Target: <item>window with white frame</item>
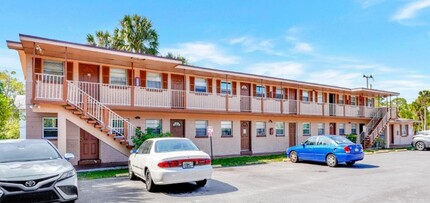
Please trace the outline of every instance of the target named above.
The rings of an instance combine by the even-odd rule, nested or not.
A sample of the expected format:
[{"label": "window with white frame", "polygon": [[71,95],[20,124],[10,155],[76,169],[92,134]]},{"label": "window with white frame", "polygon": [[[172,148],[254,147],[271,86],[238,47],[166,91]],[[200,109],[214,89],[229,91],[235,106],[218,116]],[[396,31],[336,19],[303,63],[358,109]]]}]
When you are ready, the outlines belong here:
[{"label": "window with white frame", "polygon": [[284,92],[282,88],[276,88],[276,98],[279,99],[283,99],[284,97]]},{"label": "window with white frame", "polygon": [[303,135],[306,136],[310,135],[310,132],[311,124],[307,122],[305,123],[303,123]]},{"label": "window with white frame", "polygon": [[221,94],[227,95],[225,94],[231,95],[232,93],[232,87],[231,82],[221,82]]},{"label": "window with white frame", "polygon": [[344,97],[344,95],[339,95],[339,104],[345,104]]},{"label": "window with white frame", "polygon": [[276,136],[284,136],[285,134],[285,126],[284,122],[277,122],[275,124],[276,130],[275,130],[276,132]]},{"label": "window with white frame", "polygon": [[221,121],[221,136],[225,136],[227,137],[232,136],[232,128],[233,122],[231,121]]},{"label": "window with white frame", "polygon": [[356,123],[352,123],[351,126],[351,134],[357,134],[357,124]]},{"label": "window with white frame", "polygon": [[351,105],[356,106],[357,104],[357,97],[355,96],[351,96]]},{"label": "window with white frame", "polygon": [[302,93],[302,101],[309,101],[309,91],[305,90],[303,90]]},{"label": "window with white frame", "polygon": [[322,92],[318,92],[317,97],[317,102],[319,103],[323,103],[323,96]]},{"label": "window with white frame", "polygon": [[254,96],[259,97],[265,97],[265,95],[266,91],[264,86],[258,85],[256,87],[256,95]]},{"label": "window with white frame", "polygon": [[64,63],[62,62],[52,61],[48,60],[44,60],[43,69],[43,73],[45,74],[56,75],[60,75],[60,76],[64,75]]},{"label": "window with white frame", "polygon": [[43,120],[43,130],[42,128],[43,134],[43,138],[46,139],[57,139],[58,137],[58,119],[55,117],[44,117]]},{"label": "window with white frame", "polygon": [[324,135],[325,133],[325,124],[323,123],[319,123],[317,124],[318,126],[318,135]]},{"label": "window with white frame", "polygon": [[344,123],[340,123],[339,126],[339,135],[345,135],[345,124]]},{"label": "window with white frame", "polygon": [[207,79],[199,78],[195,78],[194,85],[195,90],[194,88],[195,93],[196,92],[205,93],[207,92]]},{"label": "window with white frame", "polygon": [[206,120],[197,120],[199,121],[195,121],[196,136],[207,136],[207,131],[208,121]]},{"label": "window with white frame", "polygon": [[149,88],[161,89],[162,87],[162,77],[161,73],[147,73],[146,78],[146,82],[147,82],[146,86]]},{"label": "window with white frame", "polygon": [[110,68],[110,75],[109,73],[110,80],[110,84],[119,85],[127,85],[127,71],[126,69],[114,68]]},{"label": "window with white frame", "polygon": [[162,132],[162,120],[158,119],[148,119],[145,124],[147,133],[149,132],[147,131],[151,131],[154,134],[161,134]]},{"label": "window with white frame", "polygon": [[256,126],[257,136],[265,136],[266,134],[266,123],[264,122],[256,122]]}]

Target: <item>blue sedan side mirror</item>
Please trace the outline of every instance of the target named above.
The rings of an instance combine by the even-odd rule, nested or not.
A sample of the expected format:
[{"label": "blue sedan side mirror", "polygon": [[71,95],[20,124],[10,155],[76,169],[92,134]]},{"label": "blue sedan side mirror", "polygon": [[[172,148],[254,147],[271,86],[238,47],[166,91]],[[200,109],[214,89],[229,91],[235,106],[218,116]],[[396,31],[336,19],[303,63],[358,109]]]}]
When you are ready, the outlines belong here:
[{"label": "blue sedan side mirror", "polygon": [[305,147],[307,145],[304,143],[302,143],[302,146]]}]

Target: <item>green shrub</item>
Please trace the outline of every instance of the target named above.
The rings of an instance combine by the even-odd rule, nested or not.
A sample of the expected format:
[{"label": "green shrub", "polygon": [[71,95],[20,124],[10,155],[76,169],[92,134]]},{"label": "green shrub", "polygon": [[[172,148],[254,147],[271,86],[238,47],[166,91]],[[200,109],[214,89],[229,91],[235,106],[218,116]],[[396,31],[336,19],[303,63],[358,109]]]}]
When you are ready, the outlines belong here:
[{"label": "green shrub", "polygon": [[136,135],[132,137],[132,140],[135,145],[134,148],[137,149],[139,148],[141,144],[147,140],[152,138],[165,137],[170,137],[171,135],[171,133],[170,132],[158,134],[154,134],[152,129],[147,129],[146,132],[142,132],[141,130],[137,129],[136,130]]},{"label": "green shrub", "polygon": [[377,137],[379,138],[376,138],[374,142],[373,147],[378,148],[385,148],[385,140],[383,138]]},{"label": "green shrub", "polygon": [[351,142],[356,143],[357,139],[357,135],[355,134],[349,134],[345,137],[351,141]]}]

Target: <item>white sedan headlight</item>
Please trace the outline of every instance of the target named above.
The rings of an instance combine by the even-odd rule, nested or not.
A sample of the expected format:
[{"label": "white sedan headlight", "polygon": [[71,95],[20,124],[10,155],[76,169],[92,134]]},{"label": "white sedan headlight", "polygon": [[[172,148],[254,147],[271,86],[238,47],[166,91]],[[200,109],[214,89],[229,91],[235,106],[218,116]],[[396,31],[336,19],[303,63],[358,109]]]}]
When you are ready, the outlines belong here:
[{"label": "white sedan headlight", "polygon": [[74,176],[76,175],[76,170],[74,169],[71,170],[63,173],[59,179],[59,180],[63,180]]}]

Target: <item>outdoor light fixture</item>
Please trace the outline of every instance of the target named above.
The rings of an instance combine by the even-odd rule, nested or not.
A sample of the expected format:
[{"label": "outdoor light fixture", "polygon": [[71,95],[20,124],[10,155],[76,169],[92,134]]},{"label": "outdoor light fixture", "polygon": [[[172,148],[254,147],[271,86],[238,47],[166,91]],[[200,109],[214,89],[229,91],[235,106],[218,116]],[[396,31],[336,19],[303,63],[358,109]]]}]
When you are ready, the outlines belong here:
[{"label": "outdoor light fixture", "polygon": [[140,117],[138,116],[136,116],[135,119],[140,119]]},{"label": "outdoor light fixture", "polygon": [[269,119],[269,123],[272,123],[274,121],[270,120]]},{"label": "outdoor light fixture", "polygon": [[43,55],[43,51],[41,47],[39,45],[35,45],[37,46],[35,47],[36,51],[39,55]]}]

